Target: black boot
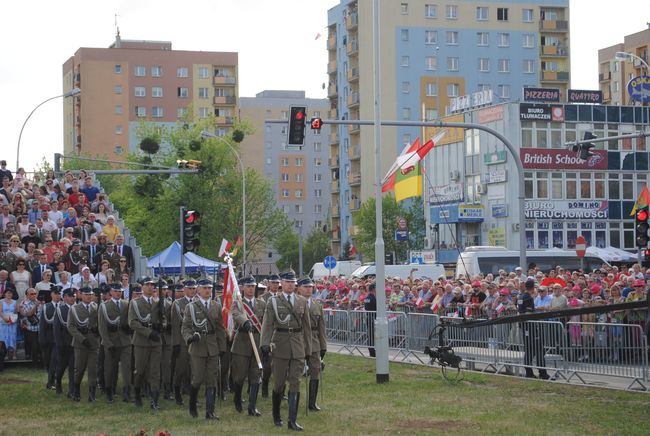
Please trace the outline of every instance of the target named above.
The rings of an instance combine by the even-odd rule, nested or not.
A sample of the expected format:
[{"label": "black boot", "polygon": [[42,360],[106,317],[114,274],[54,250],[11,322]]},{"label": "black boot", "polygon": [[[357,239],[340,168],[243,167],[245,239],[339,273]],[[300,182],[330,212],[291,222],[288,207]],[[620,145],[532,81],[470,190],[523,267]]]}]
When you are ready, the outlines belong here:
[{"label": "black boot", "polygon": [[96,401],[96,386],[89,386],[88,401],[88,402],[92,402]]},{"label": "black boot", "polygon": [[141,388],[139,387],[135,387],[135,406],[137,407],[141,407],[143,406],[142,399]]},{"label": "black boot", "polygon": [[174,396],[172,395],[172,391],[170,386],[166,385],[165,385],[164,394],[163,398],[166,400],[173,400],[174,398]]},{"label": "black boot", "polygon": [[549,380],[550,378],[549,374],[548,373],[545,369],[540,369],[539,372],[539,378],[543,380]]},{"label": "black boot", "polygon": [[319,386],[319,379],[309,380],[309,391],[308,406],[309,410],[318,412],[322,409],[316,404],[316,402]]},{"label": "black boot", "polygon": [[262,383],[262,398],[268,398],[268,396],[269,380],[264,380],[263,378]]},{"label": "black boot", "polygon": [[289,412],[289,416],[288,429],[296,431],[302,431],[303,427],[299,425],[296,421],[299,404],[299,400],[300,392],[289,392],[288,400]]},{"label": "black boot", "polygon": [[286,394],[286,384],[284,388],[283,387],[282,396],[282,400],[288,400],[288,398]]},{"label": "black boot", "polygon": [[525,369],[525,377],[528,378],[536,378],[532,369],[533,368],[527,367]]},{"label": "black boot", "polygon": [[156,411],[160,409],[159,406],[159,391],[152,391],[151,394],[151,409]]},{"label": "black boot", "polygon": [[75,384],[74,386],[73,401],[78,402],[80,401],[80,384]]},{"label": "black boot", "polygon": [[243,411],[242,398],[242,392],[243,386],[240,384],[234,384],[234,402],[235,408],[238,413],[240,413]]},{"label": "black boot", "polygon": [[191,416],[191,417],[196,418],[198,417],[197,404],[198,396],[198,392],[199,388],[196,388],[192,386],[190,386],[190,391],[189,396],[190,394],[189,403],[189,412]]},{"label": "black boot", "polygon": [[62,388],[61,379],[58,379],[58,377],[55,383],[55,388],[57,396],[62,394]]},{"label": "black boot", "polygon": [[124,387],[123,388],[123,394],[122,398],[123,402],[129,403],[130,401],[130,387],[128,386]]},{"label": "black boot", "polygon": [[205,395],[206,399],[206,413],[205,418],[208,420],[219,420],[219,417],[215,413],[216,391],[216,387],[206,387],[206,391]]},{"label": "black boot", "polygon": [[175,386],[174,389],[174,397],[177,405],[182,406],[184,405],[180,386]]},{"label": "black boot", "polygon": [[282,427],[283,423],[281,419],[280,411],[280,407],[282,399],[282,393],[280,392],[272,391],[272,411],[274,423],[276,427]]},{"label": "black boot", "polygon": [[249,391],[248,406],[248,415],[258,417],[262,414],[257,410],[256,405],[259,388],[259,384],[255,383],[250,385]]},{"label": "black boot", "polygon": [[113,387],[107,387],[106,390],[106,395],[108,403],[113,403],[114,399]]}]

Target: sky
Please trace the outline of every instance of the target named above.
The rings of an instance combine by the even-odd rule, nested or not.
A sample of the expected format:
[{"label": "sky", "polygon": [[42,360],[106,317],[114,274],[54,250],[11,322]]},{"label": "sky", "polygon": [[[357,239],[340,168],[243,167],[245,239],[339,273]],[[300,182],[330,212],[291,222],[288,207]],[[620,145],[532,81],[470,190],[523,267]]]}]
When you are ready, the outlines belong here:
[{"label": "sky", "polygon": [[[29,113],[44,100],[62,93],[62,64],[80,47],[108,47],[115,39],[116,20],[123,39],[171,41],[176,50],[235,51],[239,53],[239,92],[241,97],[251,97],[264,89],[282,89],[305,90],[309,98],[326,98],[322,84],[327,81],[326,64],[327,10],[338,4],[339,0],[187,0],[183,2],[164,0],[105,0],[99,1],[77,0],[33,0],[4,2],[0,23],[0,37],[2,52],[0,63],[0,91],[5,103],[0,106],[0,159],[7,160],[9,169],[14,170],[19,132]],[[572,89],[598,89],[597,50],[622,42],[625,35],[645,30],[650,17],[650,0],[570,0],[570,15]],[[62,101],[53,100],[38,108],[26,124],[21,140],[20,165],[31,171],[44,157],[51,163],[55,153],[63,150]]]}]

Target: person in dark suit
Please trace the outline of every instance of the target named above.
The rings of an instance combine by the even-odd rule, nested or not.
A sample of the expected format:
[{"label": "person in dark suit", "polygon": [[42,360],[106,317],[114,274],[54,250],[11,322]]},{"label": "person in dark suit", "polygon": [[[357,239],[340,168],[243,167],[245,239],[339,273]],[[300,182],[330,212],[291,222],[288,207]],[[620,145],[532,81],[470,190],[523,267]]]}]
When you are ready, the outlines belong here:
[{"label": "person in dark suit", "polygon": [[366,317],[367,327],[367,332],[368,338],[367,340],[369,348],[369,353],[371,357],[375,357],[374,338],[374,322],[376,315],[377,305],[375,292],[376,292],[376,283],[371,283],[368,288],[368,293],[364,301],[364,307],[365,311],[370,312]]},{"label": "person in dark suit", "polygon": [[8,289],[12,290],[13,299],[16,300],[18,299],[18,296],[16,292],[15,285],[8,280],[9,274],[7,270],[0,270],[0,296],[3,295],[5,290]]},{"label": "person in dark suit", "polygon": [[53,231],[51,232],[51,236],[53,240],[57,242],[61,240],[66,236],[65,231],[64,220],[62,219],[58,219],[56,223],[57,224],[57,228]]},{"label": "person in dark suit", "polygon": [[124,236],[120,234],[116,236],[115,243],[115,250],[118,255],[126,258],[127,262],[128,270],[133,272],[134,267],[134,263],[133,252],[132,247],[124,244]]},{"label": "person in dark suit", "polygon": [[43,251],[37,250],[39,251],[35,251],[35,257],[38,257],[38,264],[33,268],[32,273],[32,283],[36,284],[37,283],[43,280],[43,273],[47,270],[52,270],[50,271],[56,270],[48,262],[47,255],[42,252]]}]

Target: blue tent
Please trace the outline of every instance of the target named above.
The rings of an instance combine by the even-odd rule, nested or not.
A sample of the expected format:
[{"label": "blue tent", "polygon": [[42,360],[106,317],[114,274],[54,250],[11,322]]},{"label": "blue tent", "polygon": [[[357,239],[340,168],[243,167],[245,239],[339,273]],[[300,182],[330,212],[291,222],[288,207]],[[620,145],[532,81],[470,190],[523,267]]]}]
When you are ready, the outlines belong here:
[{"label": "blue tent", "polygon": [[[180,264],[182,249],[180,244],[175,240],[170,246],[161,252],[149,258],[147,264],[148,267],[153,269],[155,275],[160,275],[162,270],[162,274],[180,274]],[[207,274],[212,275],[227,267],[226,264],[215,261],[199,256],[194,253],[185,253],[185,267],[186,273],[191,273],[204,272]]]}]

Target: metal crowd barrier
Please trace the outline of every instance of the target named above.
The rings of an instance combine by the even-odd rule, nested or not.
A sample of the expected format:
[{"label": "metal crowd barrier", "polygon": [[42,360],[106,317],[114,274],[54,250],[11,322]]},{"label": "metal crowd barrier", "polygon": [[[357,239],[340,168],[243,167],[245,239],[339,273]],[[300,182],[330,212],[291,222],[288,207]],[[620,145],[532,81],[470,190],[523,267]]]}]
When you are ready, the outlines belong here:
[{"label": "metal crowd barrier", "polygon": [[[554,321],[533,321],[468,328],[457,326],[447,328],[444,339],[463,360],[466,368],[471,370],[518,375],[527,367],[546,371],[552,379],[587,383],[582,375],[592,375],[630,379],[627,389],[637,389],[650,390],[648,367],[648,343],[640,325]],[[442,318],[453,323],[459,321],[455,311],[450,317],[416,312],[387,312],[389,348],[393,359],[427,362],[422,352],[425,346],[437,346],[437,337],[429,337]],[[376,312],[324,309],[328,342],[351,354],[367,355],[365,350],[374,343],[374,324]]]}]

